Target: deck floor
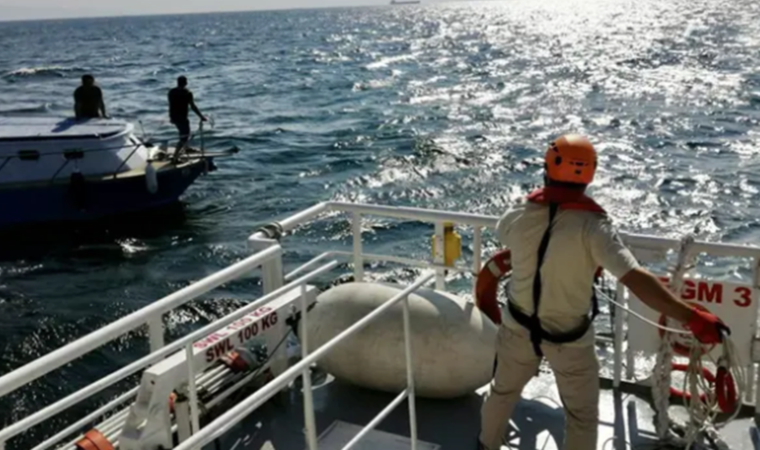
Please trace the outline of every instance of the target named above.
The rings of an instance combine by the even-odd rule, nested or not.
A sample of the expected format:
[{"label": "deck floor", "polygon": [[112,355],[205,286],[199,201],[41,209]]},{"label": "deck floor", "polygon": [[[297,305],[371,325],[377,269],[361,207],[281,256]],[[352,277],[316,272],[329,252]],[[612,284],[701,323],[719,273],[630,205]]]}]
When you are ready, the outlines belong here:
[{"label": "deck floor", "polygon": [[[208,449],[251,450],[305,450],[303,408],[298,389],[291,389],[272,400],[235,427],[221,441],[208,445]],[[560,449],[563,439],[564,416],[552,374],[543,374],[528,385],[512,420],[512,428],[509,433],[509,448],[516,450],[545,450]],[[474,450],[480,427],[480,409],[485,388],[469,396],[454,400],[417,399],[417,407],[419,440],[438,445],[440,450]],[[653,413],[647,402],[631,394],[603,389],[600,401],[599,450],[646,449],[650,450],[672,448],[660,446],[654,434]],[[363,427],[393,400],[394,396],[364,389],[327,378],[324,384],[315,386],[314,394],[318,437],[338,421]],[[731,450],[760,449],[753,444],[751,436],[754,421],[749,417],[732,422],[720,434]],[[408,403],[404,402],[376,428],[381,431],[409,437]],[[374,445],[357,445],[356,449],[376,449]],[[678,407],[674,407],[670,414],[678,415]],[[328,446],[323,450],[334,450]]]}]

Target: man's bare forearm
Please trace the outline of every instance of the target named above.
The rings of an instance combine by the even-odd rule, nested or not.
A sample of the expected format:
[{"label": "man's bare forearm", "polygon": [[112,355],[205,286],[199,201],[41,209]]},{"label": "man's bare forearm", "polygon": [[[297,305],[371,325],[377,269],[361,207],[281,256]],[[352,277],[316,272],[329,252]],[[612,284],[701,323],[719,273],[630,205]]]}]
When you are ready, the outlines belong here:
[{"label": "man's bare forearm", "polygon": [[197,106],[193,103],[191,106],[192,109],[199,118],[204,118],[203,114],[201,112]]}]

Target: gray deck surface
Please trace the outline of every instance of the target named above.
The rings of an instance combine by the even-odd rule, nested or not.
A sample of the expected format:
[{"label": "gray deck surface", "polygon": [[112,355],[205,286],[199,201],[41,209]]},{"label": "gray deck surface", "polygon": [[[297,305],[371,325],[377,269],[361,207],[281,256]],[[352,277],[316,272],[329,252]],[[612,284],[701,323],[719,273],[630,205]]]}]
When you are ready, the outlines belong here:
[{"label": "gray deck surface", "polygon": [[[208,445],[207,449],[306,450],[303,428],[303,407],[298,389],[292,389],[272,400],[234,428],[219,443]],[[552,374],[543,374],[538,378],[534,378],[523,393],[523,400],[517,409],[512,422],[514,429],[509,432],[510,448],[519,450],[560,449],[563,438],[564,415],[562,408],[545,398],[559,399]],[[440,445],[440,450],[474,450],[480,426],[481,394],[475,393],[466,397],[449,401],[417,399],[419,441]],[[655,438],[651,409],[646,402],[632,394],[603,389],[600,401],[599,449],[609,450],[673,448],[660,446]],[[338,421],[359,426],[358,430],[369,423],[395,396],[364,389],[328,379],[327,383],[315,386],[314,394],[318,432],[326,445],[325,431]],[[752,442],[750,431],[754,422],[752,418],[743,418],[731,423],[721,434],[732,450],[756,449]],[[408,405],[405,401],[379,426],[378,431],[409,437]],[[357,449],[377,449],[376,445],[359,445]],[[678,418],[678,407],[673,407],[670,416]],[[341,446],[319,446],[324,450],[332,450]],[[639,431],[631,437],[631,428]],[[608,440],[617,435],[617,443]],[[386,450],[395,450],[397,446],[389,446]],[[419,450],[431,449],[420,445]],[[628,419],[635,416],[634,422]]]}]

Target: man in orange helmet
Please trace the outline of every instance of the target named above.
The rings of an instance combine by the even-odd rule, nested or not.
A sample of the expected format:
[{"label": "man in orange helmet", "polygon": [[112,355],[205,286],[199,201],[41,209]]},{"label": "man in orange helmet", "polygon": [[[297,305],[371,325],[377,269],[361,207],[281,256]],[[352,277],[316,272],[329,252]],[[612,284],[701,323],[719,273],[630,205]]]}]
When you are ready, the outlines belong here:
[{"label": "man in orange helmet", "polygon": [[584,193],[593,179],[597,165],[596,151],[587,138],[577,135],[565,135],[552,142],[545,154],[545,186],[529,195],[527,201],[510,209],[497,223],[497,232],[500,242],[511,250],[512,275],[507,291],[509,302],[497,339],[497,367],[488,398],[482,408],[482,428],[478,443],[480,449],[498,450],[504,438],[509,420],[525,386],[537,372],[542,358],[546,357],[555,375],[566,414],[565,450],[593,450],[597,448],[599,385],[599,367],[594,344],[593,320],[598,311],[592,283],[604,267],[648,306],[686,325],[700,341],[707,344],[721,342],[723,332],[729,331],[715,315],[694,309],[676,298],[655,276],[641,267],[619,237],[604,210]]}]

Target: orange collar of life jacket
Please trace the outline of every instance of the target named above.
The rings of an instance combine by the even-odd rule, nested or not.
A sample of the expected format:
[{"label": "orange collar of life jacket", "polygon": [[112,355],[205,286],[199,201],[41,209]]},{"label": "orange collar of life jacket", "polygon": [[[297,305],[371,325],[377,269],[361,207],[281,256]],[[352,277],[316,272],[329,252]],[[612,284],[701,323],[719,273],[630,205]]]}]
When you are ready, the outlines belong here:
[{"label": "orange collar of life jacket", "polygon": [[595,212],[601,214],[606,214],[606,211],[592,199],[583,193],[576,190],[553,186],[549,186],[534,191],[528,195],[527,200],[532,203],[546,205],[553,203],[558,204],[560,209],[571,210],[577,210]]}]

